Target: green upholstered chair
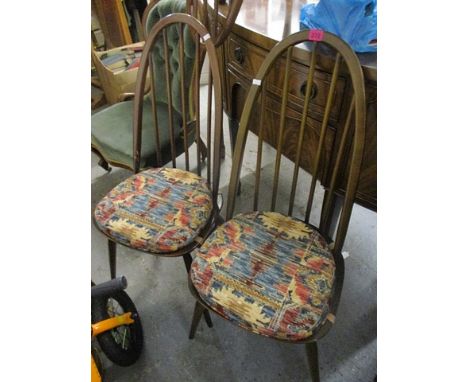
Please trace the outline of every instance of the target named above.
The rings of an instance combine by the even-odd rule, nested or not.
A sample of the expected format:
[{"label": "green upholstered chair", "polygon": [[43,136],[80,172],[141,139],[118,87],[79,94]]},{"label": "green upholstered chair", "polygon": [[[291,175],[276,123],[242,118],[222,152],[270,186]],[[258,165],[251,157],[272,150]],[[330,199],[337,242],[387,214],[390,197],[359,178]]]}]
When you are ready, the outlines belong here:
[{"label": "green upholstered chair", "polygon": [[[294,33],[276,45],[266,57],[253,81],[244,106],[234,154],[227,203],[226,222],[216,228],[196,253],[191,266],[189,285],[197,300],[190,335],[192,339],[202,314],[207,309],[247,331],[281,341],[306,345],[312,379],[319,382],[317,340],[325,336],[334,324],[344,279],[344,261],[341,253],[349,223],[359,177],[364,145],[366,108],[363,74],[359,60],[348,44],[333,34],[317,30]],[[308,58],[309,66],[304,97],[300,100],[296,95],[295,103],[301,102],[296,116],[288,112],[286,107],[293,96],[294,72],[291,68],[296,45],[304,43],[310,46],[310,52],[302,51],[302,61]],[[330,122],[331,111],[339,98],[335,97],[338,80],[344,81],[353,95],[352,101],[340,105],[349,111],[342,129],[336,131]],[[310,108],[318,105],[312,90],[320,72],[317,63],[327,62],[333,71],[330,79],[320,91],[326,103],[322,114],[314,119],[308,118]],[[249,175],[251,188],[244,192],[234,214],[238,187],[246,146],[251,154],[248,159],[249,168],[254,169]],[[338,194],[344,197],[336,235],[329,237],[329,221],[333,213],[333,197]],[[272,96],[270,74],[277,75],[278,59],[286,66],[281,79],[281,98]],[[274,156],[266,156],[274,150],[263,150],[267,134],[264,126],[273,123],[277,123]],[[323,168],[327,169],[328,179],[324,186],[327,192],[323,198],[315,194],[316,184]],[[305,158],[313,158],[311,176],[299,171],[299,166]],[[248,128],[256,123],[258,140],[249,145],[246,138],[253,139]],[[305,135],[314,133],[317,137],[316,145],[306,145]],[[330,138],[334,135],[339,150],[329,150]],[[298,121],[297,128],[287,128],[286,118]],[[292,162],[282,161],[282,153],[287,148]],[[264,166],[265,160],[271,159],[270,166]],[[317,214],[311,214],[313,206]],[[271,177],[266,175],[271,168]]]},{"label": "green upholstered chair", "polygon": [[[134,170],[133,159],[133,114],[134,100],[127,100],[113,105],[92,115],[91,142],[92,151],[99,156],[101,166],[109,171],[108,164]],[[153,49],[150,77],[153,90],[152,94],[146,94],[143,102],[142,123],[142,143],[140,168],[154,167],[157,165],[156,156],[154,120],[153,115],[157,114],[159,126],[165,126],[169,125],[168,97],[163,53],[161,49]],[[168,42],[171,73],[175,73],[171,79],[172,117],[177,155],[183,153],[184,147],[182,136],[182,110],[181,93],[185,98],[188,103],[194,69],[194,62],[195,46],[193,40],[188,35],[184,35],[184,76],[178,70],[180,58],[178,46],[178,33],[173,27],[168,33]],[[160,19],[169,14],[186,11],[186,0],[161,0],[150,6],[145,18],[145,30],[147,34]],[[167,129],[160,129],[160,141],[162,153],[161,164],[167,163],[170,159],[170,139]],[[185,117],[189,122],[194,117],[187,108]],[[194,141],[194,132],[189,131],[189,147]],[[153,112],[152,95],[156,100],[155,107],[157,113]],[[183,92],[180,85],[182,77],[184,78]],[[203,142],[199,142],[202,147],[201,153],[205,154]],[[162,40],[156,44],[155,48],[162,46]]]}]

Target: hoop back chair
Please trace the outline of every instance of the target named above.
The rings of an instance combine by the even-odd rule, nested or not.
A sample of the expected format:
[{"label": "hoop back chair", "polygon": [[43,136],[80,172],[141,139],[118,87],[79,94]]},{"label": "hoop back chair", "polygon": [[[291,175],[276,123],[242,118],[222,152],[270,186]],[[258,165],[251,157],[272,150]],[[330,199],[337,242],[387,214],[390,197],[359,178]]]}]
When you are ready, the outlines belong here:
[{"label": "hoop back chair", "polygon": [[[219,218],[217,201],[220,167],[220,156],[219,151],[222,127],[222,108],[220,74],[217,59],[210,60],[210,68],[213,78],[214,102],[203,105],[200,99],[200,59],[203,49],[211,59],[215,54],[215,48],[207,31],[201,23],[190,15],[176,13],[161,19],[152,29],[148,36],[142,56],[140,69],[138,74],[133,113],[133,166],[135,174],[122,182],[113,189],[97,204],[94,215],[96,226],[108,237],[111,278],[116,278],[116,243],[155,255],[170,257],[183,256],[188,271],[191,261],[191,251],[200,245]],[[170,116],[172,108],[171,74],[174,69],[184,73],[184,46],[189,39],[194,41],[195,81],[197,85],[196,96],[192,99],[196,117],[194,121],[185,120],[183,111],[180,133],[170,117],[168,124],[161,124],[157,114],[164,109],[154,108],[155,163],[160,166],[140,171],[142,148],[142,114],[146,99],[144,93],[145,83],[155,48],[165,60],[166,85],[169,101],[165,108]],[[200,145],[196,146],[195,161],[188,151],[190,139],[200,142],[202,132],[206,137],[209,149],[206,162],[203,166],[200,157]],[[159,167],[166,161],[161,145],[162,131],[169,136],[170,158],[171,167]],[[177,159],[176,135],[182,135],[183,154]],[[180,65],[173,65],[169,56],[171,49],[180,55]],[[185,97],[181,97],[181,110],[188,110]],[[170,38],[178,44],[169,45]]]},{"label": "hoop back chair", "polygon": [[[174,74],[171,85],[173,109],[169,115],[167,105],[169,101],[165,81],[164,55],[159,55],[162,48],[162,39],[159,43],[161,48],[155,49],[152,59],[150,74],[150,83],[147,83],[147,93],[143,105],[143,135],[140,167],[145,168],[157,166],[153,119],[154,112],[153,107],[159,109],[158,117],[161,124],[167,124],[170,118],[175,126],[181,131],[182,119],[182,105],[181,100],[184,96],[187,104],[190,90],[196,86],[191,81],[195,79],[194,74],[194,43],[190,38],[186,41],[184,54],[180,56],[178,50],[171,48],[178,43],[170,37],[169,42],[170,50],[168,55],[172,66],[179,66],[179,59],[184,59],[184,73],[171,67]],[[120,96],[121,101],[93,115],[92,120],[91,147],[93,152],[97,154],[100,159],[99,165],[110,172],[109,164],[134,171],[133,162],[133,134],[132,123],[134,103],[132,99],[134,93],[125,93]],[[158,21],[169,14],[186,12],[186,0],[161,0],[149,5],[145,11],[144,20],[145,37]],[[169,136],[163,133],[161,137],[161,148],[167,163],[170,159]],[[178,149],[178,155],[184,151],[183,143],[180,136],[176,136],[176,142]],[[195,117],[188,108],[185,116],[187,120]],[[204,145],[202,142],[202,154],[205,155]],[[188,142],[189,146],[195,141]]]},{"label": "hoop back chair", "polygon": [[[195,255],[189,278],[189,287],[197,300],[190,333],[193,337],[202,313],[208,309],[231,322],[251,332],[282,341],[306,344],[312,379],[319,382],[318,353],[316,341],[327,333],[334,323],[344,279],[344,262],[341,252],[349,223],[359,177],[363,151],[365,127],[365,98],[363,74],[359,60],[348,44],[333,34],[318,30],[310,30],[292,34],[276,45],[268,54],[250,88],[242,115],[235,149],[227,202],[226,221],[211,234]],[[282,148],[288,143],[285,131],[286,107],[290,96],[291,64],[295,46],[302,43],[311,44],[310,61],[299,129],[296,133],[295,157],[288,172],[282,171]],[[326,97],[326,104],[320,125],[318,145],[312,159],[313,169],[311,176],[299,171],[300,162],[308,152],[303,146],[309,110],[313,103],[312,90],[317,69],[319,50],[331,54],[334,50],[333,71]],[[279,59],[285,64],[274,161],[272,183],[265,189],[262,164],[264,126],[267,115],[274,110],[266,108],[266,96],[269,86],[269,76]],[[257,115],[260,120],[255,161],[248,164],[255,166],[252,197],[248,208],[250,212],[234,214],[237,193],[250,123]],[[335,137],[340,140],[337,152],[325,153],[325,143],[338,77],[347,75],[347,82],[354,95],[348,107],[347,118],[342,132]],[[326,160],[331,164],[331,180],[322,201],[317,195],[315,202],[320,205],[317,228],[309,223],[321,166]],[[345,181],[343,204],[334,241],[329,238],[325,226],[331,212],[331,199]],[[286,213],[275,212],[278,207],[279,183],[290,179],[283,201]],[[306,186],[301,192],[307,196],[297,209],[299,175]],[[258,207],[267,202],[267,212]],[[300,214],[302,209],[301,218],[293,217],[293,212]],[[254,147],[249,145],[249,152],[255,152]]]},{"label": "hoop back chair", "polygon": [[[222,60],[225,55],[225,41],[232,30],[243,2],[243,0],[229,0],[228,4],[225,0],[194,0],[191,9],[191,14],[196,15],[207,28],[212,36],[216,47],[219,52],[218,59]],[[221,74],[222,75],[223,91],[223,98],[225,105],[228,99],[227,93],[227,84],[224,69]],[[229,132],[231,135],[231,150],[233,151],[235,137],[229,128]],[[219,15],[220,13],[220,6],[223,7],[224,17],[223,21]],[[224,157],[225,148],[223,139],[222,144],[222,157]],[[208,80],[208,84],[212,83],[212,79],[209,75]]]},{"label": "hoop back chair", "polygon": [[[198,0],[194,2],[194,14],[199,14],[202,22],[210,32],[214,39],[215,47],[221,46],[231,31],[233,27],[242,4],[244,0],[230,0],[228,5],[225,0]],[[225,6],[227,9],[227,13],[225,16],[225,22],[221,25],[219,17],[219,5]],[[212,12],[207,8],[212,7]],[[198,6],[198,12],[196,11]]]},{"label": "hoop back chair", "polygon": [[[231,31],[241,7],[243,0],[230,0],[228,5],[225,0],[214,0],[210,1],[206,0],[186,0],[186,8],[189,14],[199,19],[208,30],[214,41],[215,47],[219,47],[225,40]],[[152,0],[146,8],[142,18],[143,27],[147,25],[148,19],[153,7],[160,1],[158,0]],[[220,28],[219,17],[219,5],[224,5],[228,8],[225,22],[223,28]],[[213,13],[209,12],[208,8],[211,4],[213,8]],[[146,27],[145,32],[145,37],[147,36],[148,30]]]}]

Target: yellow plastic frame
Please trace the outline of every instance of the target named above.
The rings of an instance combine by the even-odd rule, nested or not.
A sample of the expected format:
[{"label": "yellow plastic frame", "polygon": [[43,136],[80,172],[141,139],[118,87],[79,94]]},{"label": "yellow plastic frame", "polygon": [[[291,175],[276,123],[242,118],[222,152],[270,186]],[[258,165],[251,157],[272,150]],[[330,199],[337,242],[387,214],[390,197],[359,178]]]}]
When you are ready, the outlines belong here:
[{"label": "yellow plastic frame", "polygon": [[[134,323],[134,319],[131,317],[133,312],[128,312],[121,315],[112,317],[102,321],[96,323],[91,325],[92,331],[92,338],[100,334],[108,331],[120,326],[124,325],[128,325]],[[91,357],[91,382],[101,382],[102,380],[98,368],[92,355]]]}]

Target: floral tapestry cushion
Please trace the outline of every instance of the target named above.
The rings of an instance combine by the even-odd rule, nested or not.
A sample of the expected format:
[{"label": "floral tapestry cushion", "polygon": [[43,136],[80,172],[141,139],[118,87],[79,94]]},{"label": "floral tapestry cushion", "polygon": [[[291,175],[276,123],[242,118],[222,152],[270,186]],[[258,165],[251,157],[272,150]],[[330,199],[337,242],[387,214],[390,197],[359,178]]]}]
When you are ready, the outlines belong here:
[{"label": "floral tapestry cushion", "polygon": [[191,279],[202,300],[225,318],[248,330],[265,336],[294,341],[310,337],[327,316],[329,312],[329,302],[334,284],[335,266],[333,256],[322,236],[312,227],[299,220],[275,212],[254,212],[240,214],[216,229],[197,252],[191,268]]},{"label": "floral tapestry cushion", "polygon": [[211,193],[207,181],[197,175],[183,170],[172,168],[157,168],[140,172],[123,181],[108,193],[97,205],[95,211],[95,221],[101,230],[119,243],[138,249],[155,253],[166,253],[175,251],[191,243],[197,236],[207,223],[211,215],[213,205]]}]

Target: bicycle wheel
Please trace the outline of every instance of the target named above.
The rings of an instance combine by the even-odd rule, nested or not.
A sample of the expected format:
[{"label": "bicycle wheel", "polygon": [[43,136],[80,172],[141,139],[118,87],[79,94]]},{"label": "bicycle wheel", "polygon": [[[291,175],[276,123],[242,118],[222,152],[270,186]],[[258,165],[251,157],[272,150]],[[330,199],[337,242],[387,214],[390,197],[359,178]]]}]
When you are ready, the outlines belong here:
[{"label": "bicycle wheel", "polygon": [[[97,346],[92,344],[91,347],[91,354],[94,361],[96,367],[98,371],[99,375],[101,382],[104,378],[104,371],[103,367]],[[93,382],[95,379],[92,378],[91,382],[92,381]],[[92,377],[93,377],[93,371],[92,373]],[[98,382],[99,378],[97,378]]]},{"label": "bicycle wheel", "polygon": [[134,323],[129,325],[123,325],[98,335],[97,339],[102,350],[107,357],[114,363],[121,366],[128,366],[134,363],[139,357],[141,353],[143,344],[143,332],[139,316],[135,306],[125,291],[120,291],[107,298],[92,298],[92,323],[98,322],[114,316],[120,315],[127,312],[133,312]]}]

